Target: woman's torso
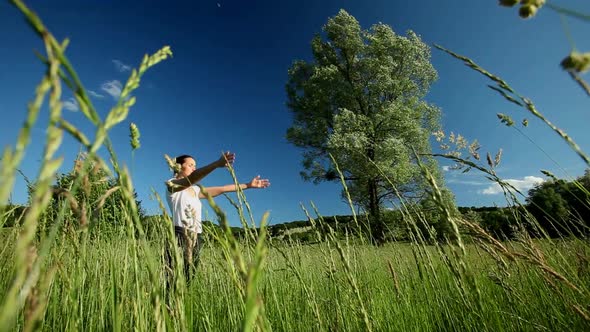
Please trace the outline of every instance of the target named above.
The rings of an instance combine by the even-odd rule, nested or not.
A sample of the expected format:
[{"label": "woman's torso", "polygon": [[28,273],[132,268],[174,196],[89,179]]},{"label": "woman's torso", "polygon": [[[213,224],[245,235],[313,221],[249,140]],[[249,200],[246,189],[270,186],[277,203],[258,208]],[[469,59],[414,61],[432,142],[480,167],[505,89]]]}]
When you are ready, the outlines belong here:
[{"label": "woman's torso", "polygon": [[167,192],[167,199],[172,215],[174,226],[186,228],[197,233],[202,233],[201,212],[202,205],[199,196],[200,188],[195,185],[173,193]]}]

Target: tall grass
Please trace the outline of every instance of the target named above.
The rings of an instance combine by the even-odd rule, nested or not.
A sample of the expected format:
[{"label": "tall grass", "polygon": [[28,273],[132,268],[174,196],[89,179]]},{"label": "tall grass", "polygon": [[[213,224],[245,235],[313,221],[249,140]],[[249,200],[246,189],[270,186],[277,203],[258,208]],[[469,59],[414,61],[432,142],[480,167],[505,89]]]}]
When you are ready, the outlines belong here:
[{"label": "tall grass", "polygon": [[[16,145],[4,152],[0,174],[0,202],[5,203],[11,191],[17,169],[30,138],[30,131],[47,96],[49,100],[50,119],[46,148],[29,207],[14,228],[2,228],[0,235],[0,330],[126,330],[311,331],[341,330],[346,331],[466,330],[489,331],[586,330],[590,328],[590,265],[588,239],[567,238],[556,240],[531,238],[523,225],[536,223],[530,214],[514,208],[514,214],[521,222],[517,240],[501,243],[475,223],[457,214],[444,200],[437,180],[424,169],[424,175],[432,187],[431,194],[445,220],[452,225],[452,236],[444,243],[430,243],[422,229],[433,232],[423,214],[401,200],[400,208],[412,241],[374,246],[362,236],[369,224],[360,216],[354,215],[354,232],[340,235],[324,220],[314,205],[310,208],[303,206],[316,237],[316,244],[304,245],[292,239],[276,239],[268,236],[265,227],[267,215],[258,223],[254,220],[244,193],[240,192],[233,203],[247,232],[245,239],[235,239],[224,212],[208,197],[220,227],[207,229],[208,238],[196,276],[187,283],[182,272],[181,256],[175,240],[171,221],[160,199],[162,214],[153,225],[152,236],[146,235],[133,194],[133,186],[128,169],[119,166],[108,136],[109,129],[123,122],[135,100],[132,95],[145,71],[173,54],[167,47],[143,59],[125,85],[120,100],[103,121],[95,110],[65,53],[67,41],[58,42],[44,26],[40,19],[19,0],[12,0],[46,45],[46,55],[41,57],[48,69],[37,89]],[[95,166],[108,171],[112,167],[122,199],[114,212],[121,221],[118,230],[106,236],[91,236],[91,226],[105,221],[103,214],[94,213],[113,190],[97,201],[76,201],[76,192],[88,190],[87,176]],[[71,187],[60,195],[70,197],[54,207],[48,205],[54,192],[50,184],[62,161],[53,156],[63,134],[70,134],[86,148],[87,155]],[[60,116],[62,84],[71,89],[85,117],[97,127],[94,142]],[[484,172],[491,179],[503,185],[509,198],[516,193],[489,168],[455,157],[457,161]],[[95,154],[105,144],[111,153],[111,167]],[[1,226],[15,211],[2,208],[0,219]],[[49,209],[54,209],[47,227],[39,228]],[[582,158],[586,155],[567,139]],[[528,103],[523,99],[523,106],[532,111]],[[169,254],[173,264],[167,264]]]},{"label": "tall grass", "polygon": [[[392,244],[379,247],[341,242],[316,245],[280,245],[269,249],[265,272],[258,284],[259,298],[263,314],[260,329],[313,331],[320,330],[449,330],[586,330],[589,324],[577,310],[584,310],[587,298],[588,270],[580,264],[576,255],[587,249],[586,244],[578,240],[536,244],[557,266],[555,273],[566,275],[581,273],[571,281],[585,288],[576,290],[556,279],[549,279],[545,272],[525,261],[497,261],[476,245],[468,245],[465,262],[480,293],[478,301],[473,290],[462,284],[439,251],[448,252],[448,247],[420,246],[416,244]],[[131,248],[133,242],[126,238],[96,241],[84,256],[71,244],[50,254],[59,263],[47,292],[47,309],[43,312],[41,327],[46,330],[83,329],[113,330],[198,329],[226,331],[245,329],[245,303],[242,292],[236,285],[221,246],[211,244],[205,247],[202,262],[193,283],[187,286],[180,308],[175,309],[166,297],[164,276],[153,283],[148,267],[143,264],[135,270]],[[141,244],[145,256],[162,257],[163,243],[150,242]],[[523,242],[506,244],[512,254],[527,255]],[[22,328],[26,318],[23,311],[17,319],[16,326]],[[4,272],[1,287],[7,289],[9,280]],[[556,258],[558,252],[569,254],[562,259]],[[161,300],[155,302],[153,291]]]}]

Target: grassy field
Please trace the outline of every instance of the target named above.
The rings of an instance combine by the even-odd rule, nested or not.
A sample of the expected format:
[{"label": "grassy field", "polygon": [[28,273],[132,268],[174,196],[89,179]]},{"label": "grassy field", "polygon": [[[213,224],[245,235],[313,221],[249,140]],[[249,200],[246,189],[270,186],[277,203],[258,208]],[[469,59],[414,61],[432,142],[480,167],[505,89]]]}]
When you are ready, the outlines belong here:
[{"label": "grassy field", "polygon": [[[468,330],[487,331],[585,330],[590,325],[575,308],[587,304],[590,273],[587,260],[588,244],[578,240],[533,242],[533,246],[550,258],[547,263],[556,274],[547,273],[542,266],[525,261],[510,262],[505,256],[504,263],[475,245],[467,245],[465,257],[461,261],[452,259],[452,247],[424,246],[408,243],[392,244],[380,247],[358,244],[347,245],[346,241],[330,242],[314,245],[280,244],[269,249],[262,275],[257,287],[260,310],[256,325],[264,330],[295,331],[339,330],[346,331]],[[82,243],[62,243],[54,247],[48,255],[47,264],[54,266],[46,273],[54,273],[51,283],[37,288],[37,299],[27,303],[15,318],[17,327],[24,328],[35,307],[47,302],[45,311],[38,321],[42,330],[145,330],[168,329],[230,331],[241,329],[246,315],[240,283],[233,279],[231,266],[223,256],[224,249],[214,243],[208,243],[195,279],[179,292],[167,290],[164,273],[163,243],[153,242],[137,243],[123,238]],[[2,250],[0,284],[1,293],[5,295],[12,283],[13,257],[8,240]],[[526,253],[525,243],[506,243],[508,250],[515,253]],[[157,264],[158,277],[152,278],[147,264]],[[575,282],[577,290],[567,286],[557,275]],[[243,247],[245,258],[255,256],[254,252]],[[16,229],[5,236],[14,237]],[[464,272],[459,272],[460,264],[464,264]],[[136,263],[132,252],[138,252]]]},{"label": "grassy field", "polygon": [[[522,259],[495,258],[476,244],[467,244],[465,256],[459,258],[453,257],[454,247],[400,243],[377,247],[360,243],[348,244],[346,240],[328,241],[318,245],[271,244],[256,289],[259,312],[254,325],[263,330],[292,331],[342,330],[347,331],[370,330],[376,331],[441,330],[506,331],[539,330],[585,330],[590,326],[583,314],[587,304],[590,275],[587,242],[572,240],[505,243],[506,249],[514,255],[523,255]],[[242,329],[247,314],[241,289],[248,283],[233,277],[231,258],[224,257],[224,248],[213,241],[206,244],[201,264],[193,281],[177,290],[167,289],[164,272],[164,242],[136,242],[125,238],[81,241],[66,240],[50,250],[47,263],[51,268],[43,272],[39,280],[48,280],[48,274],[54,274],[49,285],[39,285],[35,296],[28,298],[23,310],[19,310],[14,322],[19,329],[26,327],[36,308],[46,302],[46,309],[37,322],[42,330],[203,330],[230,331]],[[13,279],[11,241],[5,241],[1,258],[0,290],[6,295]],[[530,249],[547,258],[543,265],[530,261]],[[245,261],[255,261],[255,251],[241,245]],[[14,240],[17,229],[13,229],[6,237]],[[152,277],[149,266],[153,264],[157,275]]]}]

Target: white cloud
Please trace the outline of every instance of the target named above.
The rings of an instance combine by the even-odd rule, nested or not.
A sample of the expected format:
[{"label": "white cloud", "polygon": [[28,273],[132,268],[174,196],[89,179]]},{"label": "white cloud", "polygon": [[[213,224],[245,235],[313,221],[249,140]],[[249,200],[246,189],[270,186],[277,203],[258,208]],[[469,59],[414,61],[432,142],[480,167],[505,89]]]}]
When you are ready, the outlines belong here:
[{"label": "white cloud", "polygon": [[113,59],[112,61],[119,72],[127,72],[131,70],[131,66],[125,64],[121,61],[116,59]]},{"label": "white cloud", "polygon": [[90,90],[88,91],[91,96],[97,98],[104,98],[104,95],[102,95],[92,90]]},{"label": "white cloud", "polygon": [[[526,176],[522,179],[509,179],[503,180],[510,184],[520,191],[525,193],[536,185],[544,182],[545,180],[542,178],[534,176]],[[484,189],[479,191],[478,193],[486,195],[494,195],[499,194],[503,192],[499,184],[495,183],[490,186]]]},{"label": "white cloud", "polygon": [[448,179],[447,178],[446,182],[452,184],[469,185],[480,186],[485,185],[490,182],[479,181],[467,180],[452,178]]},{"label": "white cloud", "polygon": [[450,166],[442,166],[442,170],[445,172],[448,172],[450,170]]},{"label": "white cloud", "polygon": [[72,97],[67,100],[63,102],[63,108],[69,111],[75,112],[79,110],[79,107],[77,101],[73,98]]},{"label": "white cloud", "polygon": [[116,80],[112,80],[114,81],[109,81],[102,84],[101,86],[101,90],[105,92],[111,96],[116,100],[120,97],[122,89],[122,85],[120,81]]}]

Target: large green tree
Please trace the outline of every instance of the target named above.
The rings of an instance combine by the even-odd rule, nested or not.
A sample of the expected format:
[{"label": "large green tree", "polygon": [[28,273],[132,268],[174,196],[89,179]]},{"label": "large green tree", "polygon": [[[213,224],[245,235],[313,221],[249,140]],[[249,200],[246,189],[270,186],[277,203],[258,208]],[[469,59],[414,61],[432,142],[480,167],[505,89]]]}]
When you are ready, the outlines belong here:
[{"label": "large green tree", "polygon": [[527,209],[535,216],[541,227],[543,227],[549,236],[554,237],[586,234],[589,232],[590,218],[590,170],[586,170],[583,176],[578,177],[575,181],[569,181],[561,179],[554,179],[542,183],[529,190],[527,199],[526,200],[528,204]]},{"label": "large green tree", "polygon": [[[287,139],[293,144],[304,149],[302,177],[316,182],[339,180],[328,154],[333,155],[345,177],[353,201],[368,210],[372,224],[372,231],[377,240],[383,238],[383,224],[379,218],[383,204],[398,199],[398,194],[406,198],[420,198],[424,193],[424,182],[414,152],[422,156],[431,152],[429,140],[431,133],[439,128],[440,112],[438,108],[424,100],[431,84],[438,76],[430,61],[430,48],[411,30],[404,36],[397,35],[388,25],[379,23],[366,30],[361,29],[358,21],[343,9],[336,16],[329,19],[323,30],[323,34],[314,37],[312,43],[313,61],[296,61],[289,70],[289,79],[287,85],[288,105],[294,117],[293,124],[287,131]],[[424,157],[423,162],[436,177],[441,178],[435,161],[428,157]]]}]

